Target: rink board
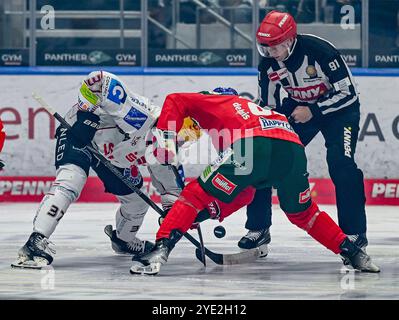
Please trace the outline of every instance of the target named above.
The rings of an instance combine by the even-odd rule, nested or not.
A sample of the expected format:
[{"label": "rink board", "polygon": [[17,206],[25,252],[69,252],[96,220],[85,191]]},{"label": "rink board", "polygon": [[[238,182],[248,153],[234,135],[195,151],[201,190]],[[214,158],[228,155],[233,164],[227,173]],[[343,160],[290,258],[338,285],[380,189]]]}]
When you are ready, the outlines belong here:
[{"label": "rink board", "polygon": [[[42,198],[49,190],[54,177],[0,177],[0,202],[39,202]],[[399,180],[373,179],[365,179],[365,191],[368,205],[399,205]],[[103,183],[96,177],[89,177],[78,201],[81,202],[115,202],[118,200],[111,194],[105,193]],[[320,204],[335,204],[335,193],[334,186],[330,179],[310,179],[310,183],[311,193],[316,202]],[[161,199],[150,182],[150,178],[144,177],[145,185],[150,196],[156,203]],[[275,191],[273,197],[273,203],[278,203]]]},{"label": "rink board", "polygon": [[[0,158],[6,162],[4,170],[0,172],[0,201],[38,201],[44,193],[42,184],[47,181],[48,186],[55,173],[54,162],[54,133],[58,123],[36,103],[31,96],[31,91],[36,91],[61,114],[65,114],[67,109],[76,102],[78,87],[82,77],[93,69],[83,68],[38,68],[3,68],[0,73],[0,85],[4,93],[0,102],[0,115],[5,124],[7,139]],[[394,70],[356,70],[354,74],[359,87],[361,103],[360,135],[356,152],[356,160],[366,179],[365,184],[368,204],[399,204],[399,140],[399,110],[396,105],[399,100],[399,72]],[[138,68],[103,68],[119,75],[131,90],[149,97],[157,104],[161,105],[166,95],[178,91],[197,91],[220,86],[229,86],[237,88],[241,94],[252,98],[257,96],[257,83],[256,70],[247,67],[240,70],[216,69],[201,70]],[[320,203],[334,203],[334,189],[329,179],[323,137],[319,134],[306,149],[308,160],[308,170],[314,184],[312,193]],[[209,149],[193,148],[187,155],[190,164],[185,166],[186,175],[192,177],[198,176],[208,159]],[[83,192],[80,201],[112,201],[112,196],[102,194],[103,188],[95,179],[90,178],[87,191]],[[91,196],[89,190],[98,190],[102,196]],[[38,181],[36,188],[33,181]]]}]

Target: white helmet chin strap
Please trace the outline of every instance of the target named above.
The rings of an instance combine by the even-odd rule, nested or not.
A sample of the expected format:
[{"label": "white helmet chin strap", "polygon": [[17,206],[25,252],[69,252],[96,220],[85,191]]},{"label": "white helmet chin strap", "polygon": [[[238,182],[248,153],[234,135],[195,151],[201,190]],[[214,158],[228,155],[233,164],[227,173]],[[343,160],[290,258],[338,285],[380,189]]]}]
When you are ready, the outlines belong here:
[{"label": "white helmet chin strap", "polygon": [[288,51],[287,57],[282,61],[285,61],[290,57],[294,50],[297,42],[297,38],[295,37],[292,44],[289,45],[287,49]]}]

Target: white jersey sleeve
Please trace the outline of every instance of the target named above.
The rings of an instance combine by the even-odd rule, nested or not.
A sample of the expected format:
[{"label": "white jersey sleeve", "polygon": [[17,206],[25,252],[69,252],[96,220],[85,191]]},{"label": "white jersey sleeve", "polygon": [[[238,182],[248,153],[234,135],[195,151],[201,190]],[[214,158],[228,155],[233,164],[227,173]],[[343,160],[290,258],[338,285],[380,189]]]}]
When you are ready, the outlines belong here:
[{"label": "white jersey sleeve", "polygon": [[155,105],[147,98],[130,91],[124,83],[116,76],[110,73],[102,71],[94,71],[83,80],[79,91],[78,102],[68,113],[66,118],[70,118],[70,124],[76,121],[76,114],[77,110],[93,112],[100,117],[100,128],[97,132],[93,140],[98,147],[99,151],[105,155],[114,165],[124,168],[128,167],[135,162],[136,159],[144,155],[145,149],[145,142],[148,134],[159,116],[161,108]]}]

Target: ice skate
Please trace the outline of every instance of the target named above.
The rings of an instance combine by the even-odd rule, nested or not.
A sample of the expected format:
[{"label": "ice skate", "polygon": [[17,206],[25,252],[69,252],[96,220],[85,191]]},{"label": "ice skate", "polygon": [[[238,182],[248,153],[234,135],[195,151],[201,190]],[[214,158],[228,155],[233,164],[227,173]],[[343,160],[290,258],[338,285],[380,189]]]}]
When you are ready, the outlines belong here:
[{"label": "ice skate", "polygon": [[340,247],[342,250],[341,255],[343,259],[344,264],[352,266],[356,270],[364,272],[376,273],[380,272],[380,268],[374,264],[371,260],[370,256],[367,255],[361,248],[357,246],[352,242],[347,237],[343,242]]},{"label": "ice skate", "polygon": [[119,254],[132,255],[136,255],[149,252],[153,249],[154,245],[151,241],[143,241],[137,238],[130,242],[126,242],[118,238],[116,234],[116,230],[113,230],[112,225],[107,225],[104,229],[104,231],[109,237],[111,241],[111,246],[114,251]]},{"label": "ice skate", "polygon": [[258,257],[263,258],[267,256],[269,251],[268,249],[268,245],[271,241],[271,237],[270,235],[269,228],[266,229],[256,230],[249,230],[247,234],[243,237],[242,237],[238,243],[239,248],[246,250],[255,248],[259,248],[260,255]]},{"label": "ice skate", "polygon": [[14,268],[20,268],[41,269],[41,268],[51,264],[53,260],[53,258],[51,254],[55,254],[56,251],[50,247],[51,242],[45,237],[41,233],[33,232],[30,236],[28,240],[22,248],[18,252],[18,256],[17,260],[10,265]]},{"label": "ice skate", "polygon": [[[368,239],[367,241],[366,233],[360,233],[362,234],[347,235],[347,236],[351,242],[361,249],[366,253],[366,248],[368,244]],[[342,257],[342,258],[344,265],[350,265],[350,261],[349,260]]]},{"label": "ice skate", "polygon": [[174,247],[178,240],[182,237],[182,233],[177,230],[173,230],[170,235],[170,238],[163,238],[156,241],[155,246],[150,252],[139,256],[133,257],[132,261],[133,261],[132,267],[130,269],[130,274],[135,274],[156,275],[160,270],[162,265],[166,263],[169,255],[171,251]]}]

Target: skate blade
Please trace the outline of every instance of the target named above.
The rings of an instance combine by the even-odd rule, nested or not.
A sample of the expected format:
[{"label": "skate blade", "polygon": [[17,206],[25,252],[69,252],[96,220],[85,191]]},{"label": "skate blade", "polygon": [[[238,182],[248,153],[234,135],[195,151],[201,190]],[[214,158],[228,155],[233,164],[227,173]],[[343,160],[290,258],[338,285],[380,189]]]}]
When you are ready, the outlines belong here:
[{"label": "skate blade", "polygon": [[130,273],[132,274],[151,275],[155,275],[159,273],[160,269],[162,264],[158,262],[157,263],[153,263],[147,266],[143,265],[142,263],[137,261],[133,261],[133,264],[130,269]]},{"label": "skate blade", "polygon": [[262,244],[264,245],[260,245],[260,246],[253,249],[241,249],[241,252],[247,252],[251,250],[258,249],[258,254],[257,258],[263,258],[267,257],[267,256],[269,252],[268,244]]},{"label": "skate blade", "polygon": [[47,260],[43,259],[36,259],[34,260],[16,260],[15,262],[11,263],[11,267],[13,268],[26,269],[33,269],[40,270],[43,268],[48,266]]},{"label": "skate blade", "polygon": [[113,229],[112,225],[106,225],[104,229],[104,233],[111,239],[112,239],[112,233]]},{"label": "skate blade", "polygon": [[380,272],[380,268],[373,263],[371,263],[366,267],[360,268],[362,267],[354,267],[348,263],[346,264],[344,261],[344,265],[347,270],[350,271],[365,273],[378,273]]},{"label": "skate blade", "polygon": [[374,263],[370,263],[367,267],[368,268],[361,269],[360,271],[364,273],[378,273],[380,272],[380,268],[376,265]]}]

